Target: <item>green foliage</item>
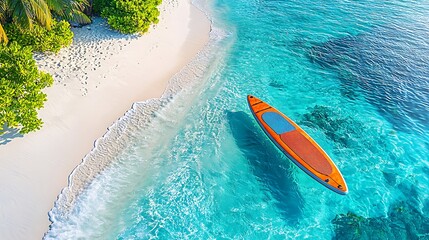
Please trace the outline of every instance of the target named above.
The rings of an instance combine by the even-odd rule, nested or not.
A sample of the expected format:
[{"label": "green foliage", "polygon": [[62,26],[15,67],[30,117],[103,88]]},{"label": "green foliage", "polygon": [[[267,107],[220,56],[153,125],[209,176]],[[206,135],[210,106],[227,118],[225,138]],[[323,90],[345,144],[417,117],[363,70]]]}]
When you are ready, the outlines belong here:
[{"label": "green foliage", "polygon": [[111,0],[92,0],[92,10],[94,14],[101,16],[101,13],[104,8],[108,7]]},{"label": "green foliage", "polygon": [[19,45],[31,47],[32,51],[38,51],[45,52],[43,51],[57,52],[63,47],[71,44],[73,37],[73,33],[70,29],[69,23],[63,20],[58,22],[54,20],[52,23],[51,30],[47,30],[47,29],[37,24],[35,24],[31,30],[29,29],[22,28],[18,25],[14,24],[8,24],[5,26],[10,42],[17,42]]},{"label": "green foliage", "polygon": [[[131,0],[127,1],[119,0],[99,0],[97,1],[103,8],[101,12],[101,16],[107,19],[109,25],[114,29],[126,34],[135,33],[143,33],[147,32],[151,24],[158,23],[159,9],[158,11],[157,7],[161,2],[161,0]],[[95,10],[98,8],[94,6]]]},{"label": "green foliage", "polygon": [[63,47],[72,44],[73,34],[67,21],[56,21],[53,16],[79,23],[90,23],[90,19],[83,13],[89,5],[88,0],[0,0],[0,136],[4,127],[17,128],[23,134],[39,129],[43,123],[37,116],[37,110],[43,107],[46,96],[41,90],[53,84],[52,75],[39,71],[32,55],[32,51],[42,51],[57,52]]},{"label": "green foliage", "polygon": [[90,18],[83,13],[89,6],[88,0],[0,0],[0,42],[8,43],[9,32],[4,27],[5,24],[14,24],[23,29],[33,30],[33,27],[42,26],[50,31],[52,25],[55,25],[54,17],[58,17],[66,20],[76,22],[82,24],[87,24],[91,22]]},{"label": "green foliage", "polygon": [[53,82],[52,77],[48,74],[38,70],[36,63],[32,56],[32,52],[30,47],[21,47],[16,43],[12,43],[7,46],[0,44],[0,131],[5,126],[16,128],[20,128],[20,133],[24,134],[41,128],[42,122],[37,115],[37,110],[43,107],[43,104],[46,100],[46,95],[42,91],[43,88],[50,86]]},{"label": "green foliage", "polygon": [[52,15],[49,6],[45,0],[5,0],[2,9],[4,10],[0,12],[1,17],[6,20],[11,19],[14,23],[26,28],[32,28],[34,23],[37,23],[49,29],[51,25],[52,21]]}]

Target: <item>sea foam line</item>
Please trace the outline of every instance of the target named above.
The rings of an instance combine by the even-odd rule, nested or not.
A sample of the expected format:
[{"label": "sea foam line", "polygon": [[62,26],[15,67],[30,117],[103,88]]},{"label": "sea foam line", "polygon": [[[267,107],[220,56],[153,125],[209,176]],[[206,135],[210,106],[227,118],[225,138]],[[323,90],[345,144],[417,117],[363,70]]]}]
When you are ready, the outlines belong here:
[{"label": "sea foam line", "polygon": [[221,57],[213,53],[218,48],[220,42],[229,35],[223,30],[213,26],[213,19],[209,11],[204,5],[204,3],[193,3],[198,8],[203,11],[211,22],[211,29],[209,35],[209,41],[201,51],[179,72],[172,77],[165,91],[160,98],[151,99],[141,102],[135,102],[127,112],[108,128],[107,132],[101,137],[94,142],[94,148],[83,158],[81,163],[72,171],[68,178],[68,186],[62,189],[55,202],[54,206],[48,214],[51,223],[58,221],[67,216],[73,208],[78,197],[90,184],[94,179],[114,162],[116,157],[127,145],[135,132],[145,129],[146,132],[150,130],[152,120],[156,117],[156,113],[165,108],[177,96],[181,93],[185,94],[190,91],[201,88],[204,83],[205,73],[209,72],[211,67],[213,69],[215,64],[209,64]]}]

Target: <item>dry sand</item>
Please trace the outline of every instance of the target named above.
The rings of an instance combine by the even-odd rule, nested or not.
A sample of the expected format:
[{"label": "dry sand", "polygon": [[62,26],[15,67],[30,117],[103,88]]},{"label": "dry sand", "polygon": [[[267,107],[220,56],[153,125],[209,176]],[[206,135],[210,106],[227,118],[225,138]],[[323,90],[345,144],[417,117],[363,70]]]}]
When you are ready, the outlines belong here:
[{"label": "dry sand", "polygon": [[11,133],[9,138],[0,139],[0,229],[1,239],[40,239],[49,227],[48,213],[61,190],[68,184],[67,179],[69,175],[87,153],[93,148],[95,140],[103,135],[109,127],[130,108],[133,102],[140,101],[161,96],[170,78],[188,63],[209,40],[210,23],[204,14],[193,6],[189,0],[164,0],[161,9],[160,23],[142,37],[122,35],[109,30],[104,21],[98,18],[92,25],[75,30],[75,40],[71,47],[64,49],[57,55],[37,55],[36,58],[41,68],[51,73],[54,77],[54,86],[46,90],[48,100],[39,115],[45,123],[41,130],[21,137]]}]

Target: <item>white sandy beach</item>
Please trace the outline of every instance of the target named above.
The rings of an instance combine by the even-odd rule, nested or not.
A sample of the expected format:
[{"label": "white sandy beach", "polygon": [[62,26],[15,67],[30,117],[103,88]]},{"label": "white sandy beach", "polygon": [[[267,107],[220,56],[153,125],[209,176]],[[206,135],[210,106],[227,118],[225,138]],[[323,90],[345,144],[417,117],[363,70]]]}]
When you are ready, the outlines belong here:
[{"label": "white sandy beach", "polygon": [[12,138],[9,143],[0,143],[0,239],[41,239],[49,227],[48,213],[61,190],[68,185],[68,176],[94,146],[94,141],[102,136],[112,124],[128,110],[134,102],[160,97],[173,75],[179,71],[202,49],[209,39],[210,23],[206,16],[191,4],[189,0],[164,0],[160,8],[161,12],[160,22],[146,34],[140,37],[122,35],[109,30],[104,21],[97,19],[92,25],[75,30],[75,39],[73,45],[54,56],[36,56],[40,67],[54,76],[54,86],[46,90],[48,100],[39,115],[45,123],[42,129],[24,136]]}]

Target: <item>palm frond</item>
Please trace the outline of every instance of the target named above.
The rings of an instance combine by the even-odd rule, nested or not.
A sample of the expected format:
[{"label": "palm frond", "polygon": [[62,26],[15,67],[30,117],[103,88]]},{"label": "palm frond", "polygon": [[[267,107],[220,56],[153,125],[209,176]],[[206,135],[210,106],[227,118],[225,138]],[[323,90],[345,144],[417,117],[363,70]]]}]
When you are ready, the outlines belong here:
[{"label": "palm frond", "polygon": [[32,28],[33,22],[32,23],[33,14],[30,13],[31,9],[30,11],[28,4],[24,1],[18,0],[14,0],[16,1],[10,1],[14,3],[11,7],[12,14],[13,18],[13,21],[19,24],[19,25],[27,27]]},{"label": "palm frond", "polygon": [[90,18],[82,12],[88,7],[89,7],[89,2],[86,0],[45,0],[52,12],[66,20],[75,22],[83,24],[86,24],[91,22]]},{"label": "palm frond", "polygon": [[7,1],[5,0],[6,1],[1,1],[0,4],[0,23],[4,23],[5,20],[7,16],[7,12],[8,8]]},{"label": "palm frond", "polygon": [[45,0],[27,0],[32,9],[31,13],[33,14],[33,19],[43,26],[45,26],[49,30],[52,23],[52,18],[50,10]]},{"label": "palm frond", "polygon": [[70,12],[70,19],[68,19],[68,20],[76,22],[80,24],[87,24],[91,23],[91,19],[85,14],[83,12],[76,10],[74,10]]},{"label": "palm frond", "polygon": [[7,11],[8,13],[8,5],[6,0],[0,2],[0,43],[5,42],[3,43],[8,43],[8,40],[6,32],[4,28],[3,29],[3,25],[6,21],[6,19],[8,16]]},{"label": "palm frond", "polygon": [[90,7],[90,4],[88,0],[73,0],[73,2],[72,6],[76,9],[81,10],[79,11],[83,11],[88,7]]},{"label": "palm frond", "polygon": [[5,30],[4,32],[4,27],[3,29],[1,22],[0,25],[0,44],[1,42],[8,43],[8,39]]},{"label": "palm frond", "polygon": [[50,9],[55,13],[60,16],[61,16],[65,13],[63,13],[63,8],[64,10],[65,6],[69,5],[70,0],[46,0],[46,2],[49,8]]},{"label": "palm frond", "polygon": [[13,17],[13,21],[17,23],[22,26],[32,28],[34,22],[37,22],[43,26],[47,27],[49,29],[52,21],[52,17],[48,6],[44,0],[10,0],[10,7],[11,13]]}]

